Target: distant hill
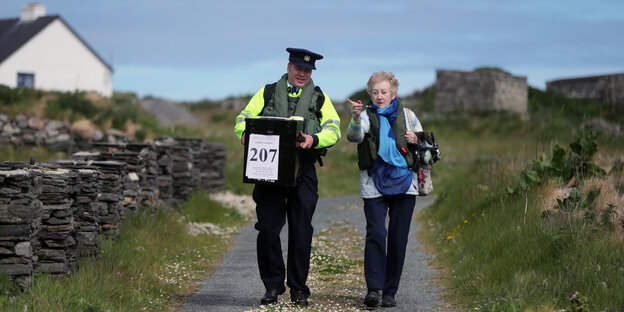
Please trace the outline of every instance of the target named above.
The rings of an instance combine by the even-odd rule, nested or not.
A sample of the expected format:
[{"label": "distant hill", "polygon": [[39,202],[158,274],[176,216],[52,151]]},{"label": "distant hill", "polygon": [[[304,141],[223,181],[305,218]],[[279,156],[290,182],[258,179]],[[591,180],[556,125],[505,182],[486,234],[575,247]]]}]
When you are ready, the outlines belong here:
[{"label": "distant hill", "polygon": [[140,107],[153,114],[158,121],[166,125],[198,125],[202,122],[196,116],[192,114],[183,106],[175,102],[163,99],[150,97],[140,100]]}]

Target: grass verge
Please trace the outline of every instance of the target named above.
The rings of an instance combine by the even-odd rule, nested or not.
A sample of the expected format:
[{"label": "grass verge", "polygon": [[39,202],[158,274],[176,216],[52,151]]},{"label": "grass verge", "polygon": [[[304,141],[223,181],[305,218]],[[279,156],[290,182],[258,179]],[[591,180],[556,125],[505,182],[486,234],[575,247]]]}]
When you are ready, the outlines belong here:
[{"label": "grass verge", "polygon": [[[480,142],[468,141],[482,146],[478,153],[464,152],[461,158],[450,157],[451,161],[439,163],[437,169],[443,174],[436,185],[437,201],[419,216],[429,230],[427,240],[436,248],[441,265],[447,268],[446,282],[454,298],[447,297],[465,310],[489,311],[620,311],[624,306],[624,260],[624,246],[618,223],[602,222],[584,211],[576,210],[571,213],[562,213],[555,217],[545,217],[543,211],[556,205],[551,193],[564,188],[567,181],[547,181],[523,194],[510,195],[504,188],[517,184],[520,170],[530,159],[527,155],[499,152],[491,153],[487,147],[491,145],[504,146],[495,142],[514,142],[527,145],[503,133],[486,138],[479,137]],[[621,156],[621,140],[604,151],[602,158]],[[595,212],[604,215],[605,207],[597,207]],[[614,151],[619,154],[606,155]]]},{"label": "grass verge", "polygon": [[37,162],[44,162],[52,160],[63,159],[68,159],[69,157],[66,153],[62,152],[56,152],[49,150],[45,148],[31,147],[18,147],[11,145],[0,145],[0,154],[2,157],[1,161],[7,161],[26,162],[30,161],[31,155],[35,160]]}]

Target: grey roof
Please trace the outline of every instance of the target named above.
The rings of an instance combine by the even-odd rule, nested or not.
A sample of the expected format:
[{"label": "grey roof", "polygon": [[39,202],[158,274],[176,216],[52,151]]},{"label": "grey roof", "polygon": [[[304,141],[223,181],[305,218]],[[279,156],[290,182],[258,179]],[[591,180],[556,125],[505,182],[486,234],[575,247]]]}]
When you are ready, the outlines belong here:
[{"label": "grey roof", "polygon": [[86,41],[81,38],[75,30],[71,27],[58,15],[51,15],[49,16],[44,16],[32,21],[26,22],[22,21],[18,18],[4,19],[0,19],[0,63],[4,62],[11,55],[47,26],[57,19],[61,21],[106,67],[113,71],[112,66],[107,63],[95,50],[88,45]]}]

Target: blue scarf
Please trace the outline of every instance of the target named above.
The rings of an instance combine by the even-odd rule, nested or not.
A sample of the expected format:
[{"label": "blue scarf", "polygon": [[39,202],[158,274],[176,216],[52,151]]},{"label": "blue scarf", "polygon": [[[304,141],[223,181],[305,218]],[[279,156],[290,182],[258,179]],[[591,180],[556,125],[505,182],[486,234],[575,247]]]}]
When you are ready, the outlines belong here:
[{"label": "blue scarf", "polygon": [[378,157],[373,164],[371,170],[373,181],[379,192],[383,195],[398,195],[406,193],[410,186],[412,181],[412,174],[404,158],[396,147],[396,138],[392,127],[396,120],[398,105],[396,97],[388,107],[380,108],[372,103],[368,106],[374,108],[380,123]]}]

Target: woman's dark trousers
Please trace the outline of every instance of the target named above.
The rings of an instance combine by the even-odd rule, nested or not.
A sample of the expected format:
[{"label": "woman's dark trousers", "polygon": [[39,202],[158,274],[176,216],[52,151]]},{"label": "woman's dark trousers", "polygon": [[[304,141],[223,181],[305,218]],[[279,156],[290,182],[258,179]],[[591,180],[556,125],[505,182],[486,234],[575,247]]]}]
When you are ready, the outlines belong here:
[{"label": "woman's dark trousers", "polygon": [[[366,281],[368,290],[381,290],[385,293],[396,294],[398,288],[403,267],[410,226],[415,204],[415,195],[397,195],[395,196],[386,196],[364,200],[364,208],[367,224],[367,232],[365,244],[364,268]],[[386,215],[390,216],[387,231],[386,229]]]}]

